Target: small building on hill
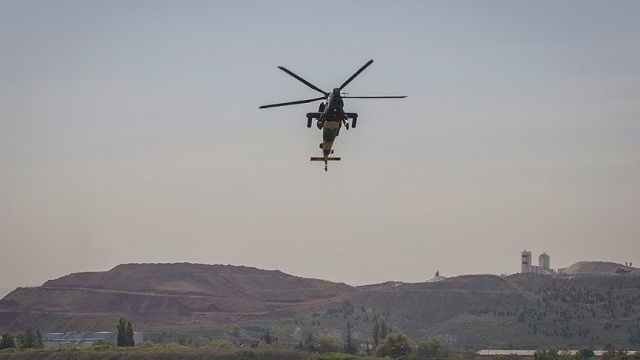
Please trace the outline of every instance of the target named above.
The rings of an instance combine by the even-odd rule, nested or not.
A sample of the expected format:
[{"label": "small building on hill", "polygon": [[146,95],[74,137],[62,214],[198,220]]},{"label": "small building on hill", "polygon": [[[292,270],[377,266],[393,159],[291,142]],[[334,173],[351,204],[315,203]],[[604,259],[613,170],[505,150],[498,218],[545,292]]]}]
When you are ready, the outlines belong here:
[{"label": "small building on hill", "polygon": [[555,270],[551,269],[550,264],[550,256],[544,252],[539,256],[539,266],[532,265],[532,254],[530,251],[524,250],[521,257],[522,262],[522,273],[533,273],[545,275],[551,275],[555,273]]},{"label": "small building on hill", "polygon": [[[97,340],[111,341],[115,344],[117,341],[117,332],[68,332],[64,333],[47,333],[43,335],[43,343],[45,347],[55,346],[78,345],[87,348],[93,345]],[[143,341],[143,332],[134,332],[134,341],[138,343]]]}]

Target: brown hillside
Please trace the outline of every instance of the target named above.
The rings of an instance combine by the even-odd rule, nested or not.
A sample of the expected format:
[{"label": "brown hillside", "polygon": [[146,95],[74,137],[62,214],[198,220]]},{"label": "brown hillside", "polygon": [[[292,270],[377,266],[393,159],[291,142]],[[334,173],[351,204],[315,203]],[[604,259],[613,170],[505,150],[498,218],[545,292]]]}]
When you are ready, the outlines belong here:
[{"label": "brown hillside", "polygon": [[118,266],[106,272],[72,274],[46,283],[42,287],[17,289],[0,301],[0,331],[23,331],[28,325],[46,331],[93,331],[114,329],[120,316],[126,316],[153,341],[171,341],[166,334],[199,333],[205,339],[225,337],[248,343],[256,341],[268,328],[285,343],[298,344],[306,334],[330,334],[339,339],[345,339],[347,324],[351,324],[354,338],[363,343],[368,339],[374,319],[382,317],[397,330],[416,340],[434,336],[455,347],[532,349],[549,346],[569,346],[578,348],[588,343],[595,347],[611,346],[625,348],[640,347],[640,331],[636,325],[640,310],[640,277],[634,272],[608,272],[621,266],[614,263],[579,263],[569,268],[572,275],[547,276],[529,273],[502,277],[491,275],[469,275],[450,278],[435,282],[408,283],[392,282],[357,287],[292,276],[280,272],[233,266],[181,264],[131,264]]},{"label": "brown hillside", "polygon": [[241,296],[269,301],[277,301],[294,302],[336,295],[351,287],[347,285],[312,279],[306,279],[289,275],[279,271],[271,271],[239,266],[209,265],[179,263],[177,264],[131,264],[119,265],[106,272],[92,272],[71,274],[45,283],[42,288],[68,288],[109,290],[140,293],[151,293],[177,295],[198,295],[228,298]]},{"label": "brown hillside", "polygon": [[341,301],[345,295],[356,290],[351,286],[321,280],[300,278],[277,271],[269,271],[237,266],[183,264],[134,264],[120,265],[107,272],[76,273],[46,282],[42,287],[17,289],[0,301],[0,330],[20,329],[23,324],[42,327],[48,331],[63,331],[67,329],[79,329],[96,330],[124,314],[135,320],[143,326],[207,327],[254,318],[267,318],[276,314],[292,314],[299,310],[321,305],[333,301]]}]

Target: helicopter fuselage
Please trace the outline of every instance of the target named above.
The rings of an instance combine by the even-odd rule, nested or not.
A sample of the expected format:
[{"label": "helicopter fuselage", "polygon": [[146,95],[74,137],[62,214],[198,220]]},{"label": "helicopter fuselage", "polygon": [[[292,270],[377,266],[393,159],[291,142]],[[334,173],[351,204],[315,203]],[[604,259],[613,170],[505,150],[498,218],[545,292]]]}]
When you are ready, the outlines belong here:
[{"label": "helicopter fuselage", "polygon": [[352,127],[355,127],[358,115],[355,113],[348,113],[344,111],[344,103],[340,93],[340,89],[336,88],[328,95],[327,100],[320,104],[318,112],[312,113],[307,113],[307,127],[311,127],[312,119],[317,119],[317,125],[318,129],[322,130],[322,142],[319,146],[322,151],[322,157],[318,158],[312,158],[312,160],[319,161],[324,161],[326,166],[327,161],[341,159],[331,157],[333,144],[344,124],[348,131],[349,127],[347,120],[352,119]]},{"label": "helicopter fuselage", "polygon": [[318,120],[318,127],[322,129],[323,133],[323,142],[321,146],[325,163],[331,152],[333,143],[338,135],[343,122],[345,120],[344,103],[340,95],[340,89],[336,88],[329,95],[324,107],[322,114]]}]

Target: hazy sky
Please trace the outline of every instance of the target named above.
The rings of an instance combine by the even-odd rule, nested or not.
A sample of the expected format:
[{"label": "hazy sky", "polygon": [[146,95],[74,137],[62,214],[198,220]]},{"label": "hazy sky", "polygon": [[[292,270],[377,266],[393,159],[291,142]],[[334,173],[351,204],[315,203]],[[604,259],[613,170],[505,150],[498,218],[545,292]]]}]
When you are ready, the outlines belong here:
[{"label": "hazy sky", "polygon": [[[550,254],[552,267],[566,267],[580,260],[597,260],[640,263],[640,7],[639,1],[52,1],[0,0],[0,287],[35,285],[74,272],[107,270],[123,262],[184,262],[243,265],[357,285],[392,280],[415,282],[431,278],[437,269],[443,275],[519,272],[521,250]],[[306,128],[305,113],[317,109],[317,103],[261,110],[259,105],[316,97],[317,93],[276,68],[281,64],[325,90],[337,87],[370,58],[376,61],[345,89],[352,95],[409,95],[403,100],[346,100],[346,110],[360,113],[358,128],[342,132],[334,148],[342,160],[325,173],[321,163],[309,163],[309,156],[319,156],[320,130]]]}]

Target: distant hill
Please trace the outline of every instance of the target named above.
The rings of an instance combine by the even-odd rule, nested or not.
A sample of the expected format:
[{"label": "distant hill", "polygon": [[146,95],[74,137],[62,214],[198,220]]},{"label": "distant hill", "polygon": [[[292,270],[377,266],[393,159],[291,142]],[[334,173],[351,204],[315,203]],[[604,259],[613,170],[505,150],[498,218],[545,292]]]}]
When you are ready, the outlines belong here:
[{"label": "distant hill", "polygon": [[16,289],[14,288],[0,288],[0,299],[1,299],[8,294],[14,290]]},{"label": "distant hill", "polygon": [[519,274],[503,277],[492,275],[467,275],[416,283],[389,282],[356,287],[321,280],[300,278],[280,272],[239,266],[184,264],[125,264],[104,272],[78,273],[49,281],[40,287],[16,289],[0,301],[0,331],[18,331],[30,326],[41,328],[44,332],[63,331],[93,331],[114,329],[120,315],[131,319],[137,329],[146,332],[145,338],[159,342],[170,341],[174,333],[198,342],[223,337],[232,338],[239,342],[256,341],[267,330],[285,343],[296,344],[310,334],[328,334],[340,339],[345,339],[347,323],[351,324],[353,340],[364,343],[369,339],[373,320],[381,316],[397,330],[417,340],[430,336],[437,337],[451,346],[461,348],[508,348],[533,349],[546,346],[603,348],[608,345],[628,349],[640,347],[640,272],[635,268],[620,272],[621,265],[612,263],[582,262],[571,266],[558,276]]},{"label": "distant hill", "polygon": [[18,288],[0,301],[0,330],[19,330],[29,326],[40,327],[47,331],[102,330],[112,328],[119,316],[127,315],[139,324],[148,327],[202,328],[217,326],[222,323],[237,322],[250,318],[269,318],[273,316],[290,316],[309,307],[320,306],[333,301],[341,301],[344,296],[357,290],[353,287],[321,280],[300,278],[277,271],[270,271],[247,267],[223,265],[180,264],[132,264],[120,265],[106,272],[92,272],[71,274],[55,280],[48,281],[40,287]]},{"label": "distant hill", "polygon": [[604,262],[598,261],[584,262],[585,261],[576,263],[565,269],[562,269],[561,274],[568,275],[615,275],[627,272],[636,274],[640,274],[640,269],[611,262]]},{"label": "distant hill", "polygon": [[52,289],[67,288],[115,291],[123,293],[206,296],[217,298],[246,298],[260,301],[292,303],[335,296],[343,292],[356,290],[348,285],[313,279],[308,279],[292,276],[279,271],[262,270],[250,267],[223,265],[207,265],[183,263],[175,264],[129,264],[116,266],[108,272],[78,273],[45,282],[41,288]]}]

